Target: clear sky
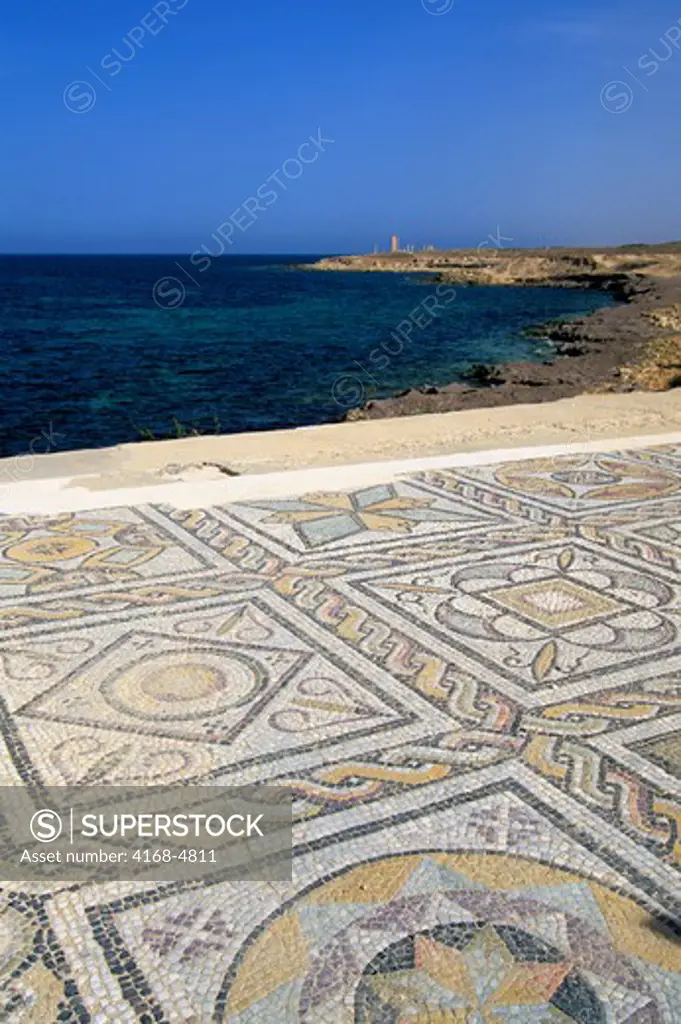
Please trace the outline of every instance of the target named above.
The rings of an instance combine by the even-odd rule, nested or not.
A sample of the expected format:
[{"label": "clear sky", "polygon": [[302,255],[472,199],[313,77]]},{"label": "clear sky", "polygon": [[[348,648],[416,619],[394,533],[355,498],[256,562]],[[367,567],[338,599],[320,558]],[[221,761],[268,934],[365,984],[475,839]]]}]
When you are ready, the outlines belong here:
[{"label": "clear sky", "polygon": [[[5,0],[0,39],[0,122],[4,143],[0,156],[0,252],[193,252],[209,239],[252,196],[251,216],[238,211],[230,253],[366,251],[395,231],[414,244],[475,245],[500,231],[507,245],[596,244],[681,238],[679,102],[681,98],[681,5],[663,0],[522,0],[164,0],[67,0]],[[334,143],[303,151],[312,164],[287,163],[318,130]]]}]

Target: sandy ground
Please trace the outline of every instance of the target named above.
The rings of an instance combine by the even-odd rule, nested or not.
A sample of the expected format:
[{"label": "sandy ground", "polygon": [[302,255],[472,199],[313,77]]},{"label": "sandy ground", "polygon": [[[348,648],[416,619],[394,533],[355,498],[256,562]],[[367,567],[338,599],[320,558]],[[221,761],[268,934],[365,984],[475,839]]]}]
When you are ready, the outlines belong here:
[{"label": "sandy ground", "polygon": [[624,447],[626,440],[661,437],[681,432],[681,391],[582,396],[539,405],[527,405],[318,426],[309,428],[123,445],[112,448],[0,459],[0,512],[51,511],[165,499],[187,507],[202,502],[240,500],[256,495],[296,493],[308,488],[354,486],[365,479],[390,479],[413,468],[408,462],[463,453],[490,453],[490,458],[523,457],[520,450],[545,446],[574,446],[609,441],[612,447]]}]

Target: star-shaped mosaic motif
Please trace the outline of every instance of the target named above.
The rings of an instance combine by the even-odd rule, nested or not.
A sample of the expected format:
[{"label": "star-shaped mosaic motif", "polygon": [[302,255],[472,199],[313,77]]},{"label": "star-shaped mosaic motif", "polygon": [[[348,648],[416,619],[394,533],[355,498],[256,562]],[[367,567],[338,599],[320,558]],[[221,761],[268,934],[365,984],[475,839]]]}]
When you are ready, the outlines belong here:
[{"label": "star-shaped mosaic motif", "polygon": [[436,498],[420,498],[399,494],[393,485],[381,485],[349,493],[314,493],[297,500],[272,501],[253,503],[255,507],[273,512],[264,522],[290,525],[306,546],[313,548],[335,541],[343,540],[366,531],[385,531],[402,534],[410,534],[421,524],[438,522],[461,521],[461,515],[436,506]]}]

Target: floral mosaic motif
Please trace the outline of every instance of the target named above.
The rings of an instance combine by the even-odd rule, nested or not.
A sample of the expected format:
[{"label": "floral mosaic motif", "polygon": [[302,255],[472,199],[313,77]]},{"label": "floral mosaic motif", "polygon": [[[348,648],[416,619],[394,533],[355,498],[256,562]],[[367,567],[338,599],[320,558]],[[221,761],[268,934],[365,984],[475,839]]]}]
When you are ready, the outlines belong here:
[{"label": "floral mosaic motif", "polygon": [[264,526],[271,524],[289,524],[307,548],[318,548],[335,541],[345,540],[358,534],[383,531],[395,534],[410,534],[423,524],[454,523],[477,519],[472,509],[467,517],[461,513],[439,507],[434,497],[417,497],[401,493],[392,485],[382,485],[347,493],[316,493],[307,495],[300,499],[251,503],[249,507],[268,511],[272,514],[262,521]]},{"label": "floral mosaic motif", "polygon": [[277,1019],[282,1024],[318,1024],[332,1020],[341,1024],[397,1024],[414,1020],[488,1024],[544,1022],[591,1024],[673,1021],[681,999],[681,963],[671,951],[645,939],[645,915],[633,902],[577,875],[502,856],[482,857],[436,853],[386,858],[356,867],[314,888],[270,924],[245,950],[218,1001],[216,1020],[236,1024]]},{"label": "floral mosaic motif", "polygon": [[665,497],[680,492],[681,484],[677,475],[664,469],[637,461],[601,455],[568,458],[540,459],[498,467],[494,474],[495,480],[506,488],[550,500],[555,503],[564,502],[568,505],[592,505]]},{"label": "floral mosaic motif", "polygon": [[178,546],[174,538],[155,523],[148,521],[140,510],[121,509],[83,514],[76,513],[44,518],[12,517],[5,520],[0,540],[0,601],[30,595],[47,595],[66,589],[110,582],[125,582],[143,579],[168,571],[203,569],[205,563]]},{"label": "floral mosaic motif", "polygon": [[658,658],[677,649],[679,642],[677,588],[671,581],[617,563],[589,544],[576,538],[572,545],[543,545],[534,550],[516,555],[456,562],[414,574],[383,575],[359,587],[408,615],[437,628],[457,647],[496,665],[504,678],[527,689],[585,677],[586,672],[604,672],[623,667],[629,660],[654,651]]},{"label": "floral mosaic motif", "polygon": [[665,507],[671,511],[681,494],[681,482],[674,461],[650,460],[645,451],[612,455],[594,454],[548,457],[504,464],[447,470],[429,470],[417,476],[431,491],[475,502],[480,508],[503,510],[516,518],[536,523],[543,522],[550,526],[569,521],[610,522],[613,516],[620,516],[625,520],[635,512],[642,502],[655,503],[656,515],[664,514]]}]

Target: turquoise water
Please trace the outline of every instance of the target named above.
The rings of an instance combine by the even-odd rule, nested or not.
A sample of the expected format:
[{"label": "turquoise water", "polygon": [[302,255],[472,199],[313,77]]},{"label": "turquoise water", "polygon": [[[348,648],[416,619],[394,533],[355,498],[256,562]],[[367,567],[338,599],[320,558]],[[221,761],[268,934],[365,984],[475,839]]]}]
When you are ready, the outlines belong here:
[{"label": "turquoise water", "polygon": [[[439,385],[455,380],[473,364],[545,357],[546,345],[521,334],[525,327],[556,317],[579,315],[613,302],[606,293],[540,288],[459,288],[453,300],[444,292],[439,302],[433,280],[401,274],[324,273],[294,269],[294,264],[314,260],[314,256],[221,258],[200,274],[182,257],[163,256],[125,257],[16,257],[0,257],[0,396],[0,455],[21,454],[42,429],[58,431],[60,450],[105,446],[150,436],[172,436],[178,428],[173,419],[204,432],[241,432],[335,421],[361,401],[425,383]],[[412,313],[411,335],[395,331]]]}]

